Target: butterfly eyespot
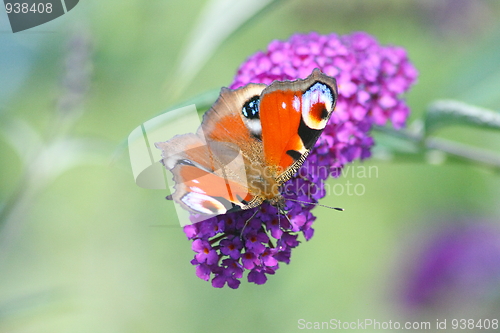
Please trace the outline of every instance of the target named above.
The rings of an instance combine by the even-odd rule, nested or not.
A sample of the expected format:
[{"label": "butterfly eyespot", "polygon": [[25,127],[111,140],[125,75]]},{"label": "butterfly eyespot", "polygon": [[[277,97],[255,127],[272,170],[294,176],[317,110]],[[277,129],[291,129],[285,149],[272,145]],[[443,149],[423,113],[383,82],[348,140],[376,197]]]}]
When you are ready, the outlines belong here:
[{"label": "butterfly eyespot", "polygon": [[256,140],[261,140],[262,127],[261,125],[259,112],[260,104],[260,96],[254,96],[248,100],[243,106],[241,110],[242,114],[244,117],[244,122],[250,133]]},{"label": "butterfly eyespot", "polygon": [[207,195],[200,193],[194,192],[190,192],[183,196],[181,200],[185,205],[194,210],[200,213],[209,215],[213,215],[224,214],[227,210],[225,206],[219,201]]},{"label": "butterfly eyespot", "polygon": [[303,96],[302,113],[303,120],[308,127],[312,129],[323,129],[330,114],[333,108],[334,100],[334,96],[330,87],[325,84],[320,82],[316,82],[305,91]]},{"label": "butterfly eyespot", "polygon": [[325,107],[321,107],[321,108],[317,114],[318,118],[323,120],[324,119],[328,118],[329,113]]},{"label": "butterfly eyespot", "polygon": [[254,96],[245,103],[242,108],[242,113],[246,118],[250,119],[254,119],[259,118],[259,102],[260,96]]}]

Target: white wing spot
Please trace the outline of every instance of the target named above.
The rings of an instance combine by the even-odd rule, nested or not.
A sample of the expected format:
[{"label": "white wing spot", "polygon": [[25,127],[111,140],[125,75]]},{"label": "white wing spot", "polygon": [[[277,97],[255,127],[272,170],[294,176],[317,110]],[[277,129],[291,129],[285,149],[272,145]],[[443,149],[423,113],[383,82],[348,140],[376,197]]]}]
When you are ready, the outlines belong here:
[{"label": "white wing spot", "polygon": [[260,136],[262,133],[262,128],[261,124],[260,119],[253,119],[251,120],[247,119],[246,122],[247,127],[253,135],[255,135]]},{"label": "white wing spot", "polygon": [[206,192],[199,188],[194,186],[191,186],[190,189],[194,192],[204,194],[206,194]]},{"label": "white wing spot", "polygon": [[282,102],[282,108],[285,109],[286,109],[286,103],[284,102]]},{"label": "white wing spot", "polygon": [[292,107],[293,105],[294,110],[298,112],[300,111],[300,98],[297,96],[295,96],[293,102]]}]

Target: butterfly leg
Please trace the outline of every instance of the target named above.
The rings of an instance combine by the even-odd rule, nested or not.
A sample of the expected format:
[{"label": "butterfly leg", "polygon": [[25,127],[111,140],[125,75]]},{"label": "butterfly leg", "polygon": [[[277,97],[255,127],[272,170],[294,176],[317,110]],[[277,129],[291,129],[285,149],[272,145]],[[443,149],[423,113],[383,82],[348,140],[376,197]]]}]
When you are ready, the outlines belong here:
[{"label": "butterfly leg", "polygon": [[279,209],[277,214],[278,216],[278,225],[281,230],[280,216],[281,212]]},{"label": "butterfly leg", "polygon": [[281,214],[287,219],[290,224],[290,228],[292,228],[292,223],[288,216],[283,209],[280,209]]},{"label": "butterfly leg", "polygon": [[240,238],[243,242],[243,233],[246,227],[249,222],[249,221],[253,219],[260,209],[261,208],[257,209],[256,209],[254,214],[248,219],[246,221],[240,233]]}]

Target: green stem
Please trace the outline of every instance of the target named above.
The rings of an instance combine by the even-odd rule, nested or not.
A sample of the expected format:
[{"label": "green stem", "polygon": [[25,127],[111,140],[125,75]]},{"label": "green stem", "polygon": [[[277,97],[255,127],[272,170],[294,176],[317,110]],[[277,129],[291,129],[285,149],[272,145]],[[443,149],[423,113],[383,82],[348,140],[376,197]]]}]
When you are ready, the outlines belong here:
[{"label": "green stem", "polygon": [[421,133],[412,133],[406,130],[397,130],[386,127],[375,127],[374,130],[389,136],[397,138],[414,145],[424,158],[426,152],[434,150],[440,151],[447,154],[448,156],[463,162],[478,164],[494,169],[496,171],[500,171],[500,155],[486,150],[440,138],[434,137],[429,137],[425,138]]},{"label": "green stem", "polygon": [[466,162],[481,164],[487,167],[490,167],[500,172],[500,155],[482,149],[440,138],[428,138],[425,142],[427,148],[441,151],[458,158]]}]

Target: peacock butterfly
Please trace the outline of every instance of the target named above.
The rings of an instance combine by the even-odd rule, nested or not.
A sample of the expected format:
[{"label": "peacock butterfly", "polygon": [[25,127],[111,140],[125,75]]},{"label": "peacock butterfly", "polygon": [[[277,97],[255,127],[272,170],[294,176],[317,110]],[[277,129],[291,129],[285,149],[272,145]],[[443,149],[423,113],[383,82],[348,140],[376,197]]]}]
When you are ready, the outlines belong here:
[{"label": "peacock butterfly", "polygon": [[263,84],[250,84],[234,90],[222,88],[219,98],[204,116],[201,125],[196,132],[176,136],[168,141],[155,143],[156,147],[162,151],[162,164],[173,173],[175,184],[175,192],[167,199],[172,199],[190,212],[204,216],[214,216],[238,210],[244,210],[256,207],[266,201],[283,211],[285,204],[279,189],[302,165],[324,129],[334,109],[338,96],[336,80],[316,69],[307,78],[293,81],[276,81],[267,86]]}]

